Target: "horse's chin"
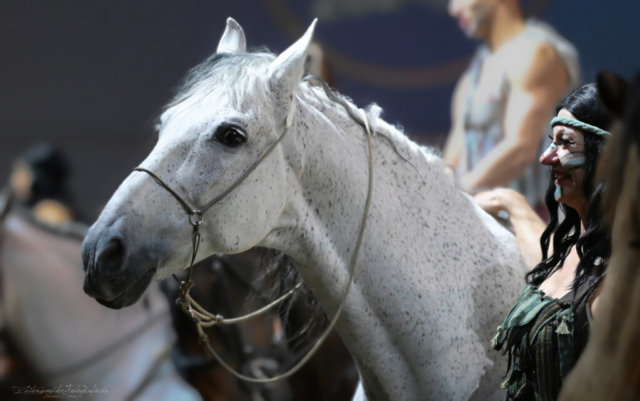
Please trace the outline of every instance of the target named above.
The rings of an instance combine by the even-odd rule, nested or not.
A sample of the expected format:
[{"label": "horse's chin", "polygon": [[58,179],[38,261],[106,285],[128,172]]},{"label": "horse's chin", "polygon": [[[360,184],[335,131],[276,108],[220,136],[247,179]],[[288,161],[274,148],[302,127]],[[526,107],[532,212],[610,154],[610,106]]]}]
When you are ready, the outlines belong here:
[{"label": "horse's chin", "polygon": [[144,274],[131,286],[126,289],[119,295],[115,298],[111,300],[100,299],[96,298],[96,301],[102,305],[112,309],[120,309],[135,304],[142,296],[150,284],[156,273],[156,269],[151,269]]},{"label": "horse's chin", "polygon": [[177,272],[176,271],[168,266],[159,266],[153,278],[156,281],[161,281],[167,278],[173,274]]}]

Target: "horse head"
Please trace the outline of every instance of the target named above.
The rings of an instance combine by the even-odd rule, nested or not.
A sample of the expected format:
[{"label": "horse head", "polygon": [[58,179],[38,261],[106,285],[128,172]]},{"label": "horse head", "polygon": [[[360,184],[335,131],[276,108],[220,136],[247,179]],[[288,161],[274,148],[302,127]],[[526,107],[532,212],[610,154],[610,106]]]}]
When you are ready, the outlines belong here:
[{"label": "horse head", "polygon": [[607,190],[603,192],[603,207],[609,224],[613,225],[617,202],[622,191],[626,166],[630,152],[640,152],[640,120],[634,111],[640,109],[640,75],[637,76],[635,82],[631,83],[610,72],[601,72],[596,79],[602,103],[614,118],[614,124],[611,130],[613,134],[606,147],[602,158],[598,166],[597,180],[607,186]]},{"label": "horse head", "polygon": [[[115,308],[131,305],[138,300],[153,278],[162,279],[188,266],[192,257],[192,222],[200,223],[197,241],[200,245],[196,262],[214,253],[238,253],[254,246],[276,229],[292,185],[295,181],[296,140],[292,133],[278,146],[274,146],[291,124],[295,111],[294,92],[301,81],[306,55],[315,25],[315,21],[298,41],[277,57],[267,53],[247,53],[243,29],[230,17],[215,54],[191,71],[177,95],[164,110],[158,126],[159,135],[157,144],[140,166],[144,171],[137,170],[131,173],[118,188],[89,232],[83,244],[83,256],[85,273],[84,291],[104,305]],[[239,185],[234,187],[250,169],[250,176]],[[200,209],[202,213],[188,214],[189,209]],[[262,159],[271,146],[273,151]]]}]

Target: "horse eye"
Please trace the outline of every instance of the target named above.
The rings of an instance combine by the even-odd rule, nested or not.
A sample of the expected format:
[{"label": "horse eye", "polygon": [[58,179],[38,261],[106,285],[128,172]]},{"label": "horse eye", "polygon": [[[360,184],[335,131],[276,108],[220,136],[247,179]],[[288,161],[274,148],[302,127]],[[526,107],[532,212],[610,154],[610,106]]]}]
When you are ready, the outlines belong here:
[{"label": "horse eye", "polygon": [[216,140],[225,145],[231,147],[236,147],[240,145],[246,141],[245,135],[238,131],[232,128],[226,128],[219,131],[216,135]]}]

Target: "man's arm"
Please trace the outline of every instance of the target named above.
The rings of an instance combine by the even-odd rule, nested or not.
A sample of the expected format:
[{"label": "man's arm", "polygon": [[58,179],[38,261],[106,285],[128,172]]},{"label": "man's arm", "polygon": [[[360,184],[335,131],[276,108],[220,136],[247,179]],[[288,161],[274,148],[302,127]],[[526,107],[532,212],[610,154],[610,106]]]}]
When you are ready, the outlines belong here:
[{"label": "man's arm", "polygon": [[503,125],[505,136],[480,162],[471,172],[460,178],[464,188],[470,191],[478,189],[509,185],[515,179],[521,176],[528,165],[534,163],[539,145],[547,126],[549,118],[557,104],[566,91],[569,80],[565,66],[553,48],[547,44],[538,44],[534,47],[524,49],[509,59],[508,74],[511,89],[508,101]]},{"label": "man's arm", "polygon": [[444,162],[454,168],[458,167],[460,159],[464,151],[464,112],[467,95],[468,95],[470,78],[467,73],[464,73],[458,82],[455,89],[451,106],[452,126],[444,149],[443,158]]}]

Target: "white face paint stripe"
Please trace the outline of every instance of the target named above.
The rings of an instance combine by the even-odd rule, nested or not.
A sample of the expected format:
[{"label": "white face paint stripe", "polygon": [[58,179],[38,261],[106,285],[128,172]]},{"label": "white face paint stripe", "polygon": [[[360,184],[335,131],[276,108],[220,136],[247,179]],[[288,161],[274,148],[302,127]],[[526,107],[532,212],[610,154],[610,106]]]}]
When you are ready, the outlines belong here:
[{"label": "white face paint stripe", "polygon": [[572,167],[580,166],[584,165],[586,159],[583,151],[573,151],[575,152],[570,152],[561,157],[560,162],[565,168]]},{"label": "white face paint stripe", "polygon": [[557,145],[555,142],[552,142],[549,146],[543,153],[542,155],[545,156],[550,152],[551,152],[556,149]]},{"label": "white face paint stripe", "polygon": [[581,168],[584,166],[586,159],[584,156],[573,156],[575,157],[564,158],[560,160],[561,164],[565,169],[570,170]]},{"label": "white face paint stripe", "polygon": [[563,197],[563,188],[560,186],[556,184],[556,188],[554,194],[554,198],[557,202],[562,195]]}]

